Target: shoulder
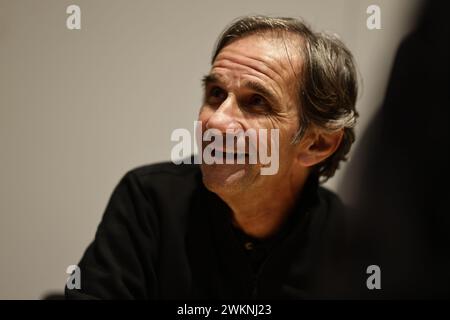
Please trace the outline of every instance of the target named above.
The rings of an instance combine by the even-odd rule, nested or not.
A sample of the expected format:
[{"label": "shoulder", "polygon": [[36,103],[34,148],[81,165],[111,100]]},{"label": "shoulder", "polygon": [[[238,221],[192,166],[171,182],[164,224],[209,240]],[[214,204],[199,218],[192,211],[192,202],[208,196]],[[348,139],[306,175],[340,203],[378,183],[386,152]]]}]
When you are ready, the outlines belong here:
[{"label": "shoulder", "polygon": [[189,178],[194,178],[199,174],[200,170],[198,165],[192,164],[180,164],[178,165],[171,162],[159,162],[161,163],[150,164],[137,167],[131,170],[126,174],[135,178],[141,181],[158,178],[166,180],[177,180]]},{"label": "shoulder", "polygon": [[191,164],[181,164],[177,165],[171,162],[161,162],[137,167],[127,172],[123,179],[140,190],[151,203],[165,203],[164,207],[168,204],[175,202],[184,202],[189,201],[192,195],[202,183],[201,174],[199,165]]},{"label": "shoulder", "polygon": [[328,245],[332,248],[331,252],[338,253],[345,247],[348,235],[348,219],[349,209],[340,198],[338,194],[324,187],[320,186],[318,190],[318,193],[321,205],[323,209],[324,215],[323,225],[324,229],[322,229],[325,233],[325,239],[328,240]]},{"label": "shoulder", "polygon": [[321,202],[325,205],[328,210],[326,211],[336,212],[342,214],[347,210],[346,206],[338,195],[333,191],[325,187],[319,185],[318,190],[318,195]]},{"label": "shoulder", "polygon": [[193,164],[180,164],[178,165],[171,162],[159,162],[159,163],[144,165],[132,169],[125,174],[125,177],[136,181],[144,187],[150,188],[158,186],[176,186],[180,188],[192,184],[197,184],[199,179],[201,176],[199,165]]}]

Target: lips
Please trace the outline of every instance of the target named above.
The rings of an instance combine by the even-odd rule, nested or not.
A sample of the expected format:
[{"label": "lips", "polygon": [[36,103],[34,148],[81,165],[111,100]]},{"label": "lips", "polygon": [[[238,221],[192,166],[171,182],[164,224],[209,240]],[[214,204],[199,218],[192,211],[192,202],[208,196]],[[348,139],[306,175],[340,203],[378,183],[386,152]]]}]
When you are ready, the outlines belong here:
[{"label": "lips", "polygon": [[212,149],[211,155],[215,158],[221,158],[225,159],[230,158],[235,160],[235,161],[239,159],[244,159],[248,158],[249,155],[247,153],[243,153],[229,152],[222,150],[218,150],[214,149],[213,151]]}]

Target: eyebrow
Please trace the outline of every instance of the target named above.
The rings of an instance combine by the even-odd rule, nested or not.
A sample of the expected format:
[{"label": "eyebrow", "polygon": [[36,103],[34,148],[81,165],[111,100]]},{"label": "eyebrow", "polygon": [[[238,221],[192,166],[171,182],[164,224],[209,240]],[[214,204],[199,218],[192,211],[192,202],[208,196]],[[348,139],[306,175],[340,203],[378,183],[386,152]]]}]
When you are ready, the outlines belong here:
[{"label": "eyebrow", "polygon": [[208,84],[221,83],[220,78],[222,78],[215,74],[208,74],[202,77],[202,83],[204,87],[208,85]]},{"label": "eyebrow", "polygon": [[[243,81],[244,85],[243,84],[244,87],[252,90],[260,94],[268,99],[273,103],[277,103],[278,100],[275,94],[270,90],[265,87],[261,84],[255,81],[247,80]],[[217,84],[223,82],[219,79],[223,77],[217,75],[217,74],[212,73],[214,74],[209,74],[204,76],[202,79],[202,83],[204,87],[211,84]]]}]

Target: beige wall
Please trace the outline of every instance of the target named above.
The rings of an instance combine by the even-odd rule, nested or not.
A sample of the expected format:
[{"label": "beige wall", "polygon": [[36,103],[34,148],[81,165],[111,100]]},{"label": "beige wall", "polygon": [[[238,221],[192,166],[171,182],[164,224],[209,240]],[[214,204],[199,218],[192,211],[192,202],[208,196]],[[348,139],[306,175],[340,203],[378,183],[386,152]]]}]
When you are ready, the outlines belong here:
[{"label": "beige wall", "polygon": [[[359,132],[364,126],[382,99],[390,66],[399,40],[407,31],[417,1],[405,0],[362,1],[336,0],[196,1],[57,0],[0,0],[0,299],[37,299],[47,292],[63,289],[68,265],[76,264],[92,238],[112,190],[122,175],[129,169],[139,165],[169,159],[171,147],[170,134],[173,129],[183,127],[192,128],[201,100],[200,78],[208,70],[211,51],[218,33],[235,17],[247,14],[302,16],[316,28],[338,33],[354,53],[364,80],[364,92],[358,103],[361,116]],[[369,4],[379,4],[382,11],[382,30],[370,31],[365,27],[366,9]],[[66,7],[71,4],[80,5],[82,12],[82,29],[77,31],[66,30]],[[333,189],[339,181],[339,175],[327,184]]]}]

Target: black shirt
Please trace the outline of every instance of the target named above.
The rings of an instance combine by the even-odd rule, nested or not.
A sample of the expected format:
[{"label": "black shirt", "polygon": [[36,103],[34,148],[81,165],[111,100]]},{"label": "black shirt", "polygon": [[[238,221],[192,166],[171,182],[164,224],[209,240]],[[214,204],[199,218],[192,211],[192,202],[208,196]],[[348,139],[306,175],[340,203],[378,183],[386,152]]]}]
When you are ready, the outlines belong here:
[{"label": "black shirt", "polygon": [[[171,163],[161,163],[137,168],[127,173],[118,184],[111,197],[94,239],[84,254],[79,265],[81,272],[81,289],[66,289],[66,297],[76,299],[100,298],[105,299],[215,299],[276,298],[284,299],[311,298],[321,294],[317,290],[318,268],[324,261],[324,253],[333,252],[330,248],[336,245],[335,235],[342,235],[342,216],[344,207],[336,195],[318,185],[317,179],[309,178],[295,208],[278,234],[266,241],[252,239],[232,226],[229,207],[215,194],[205,188],[198,165],[175,165]],[[276,197],[272,193],[262,197]]]}]

